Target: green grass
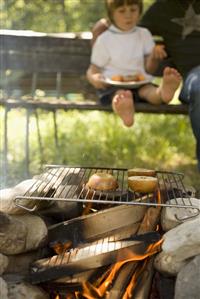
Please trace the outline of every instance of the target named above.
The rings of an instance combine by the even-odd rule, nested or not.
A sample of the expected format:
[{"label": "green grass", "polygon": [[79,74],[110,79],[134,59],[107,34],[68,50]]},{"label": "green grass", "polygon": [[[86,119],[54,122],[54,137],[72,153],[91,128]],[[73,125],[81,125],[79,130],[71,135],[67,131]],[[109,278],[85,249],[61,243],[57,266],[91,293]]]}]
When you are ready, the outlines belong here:
[{"label": "green grass", "polygon": [[[129,168],[136,167],[154,168],[158,170],[167,170],[185,173],[185,183],[194,187],[200,190],[200,176],[196,169],[195,152],[195,143],[188,117],[181,115],[169,115],[137,114],[135,124],[132,128],[127,128],[123,126],[120,119],[112,113],[94,111],[90,112],[71,111],[67,112],[61,111],[57,111],[58,134],[59,144],[56,150],[54,136],[53,117],[51,113],[47,113],[39,111],[39,122],[42,139],[42,153],[38,144],[37,130],[34,114],[31,118],[30,129],[30,169],[31,175],[41,172],[41,164],[56,164],[115,167],[125,167]],[[9,114],[9,154],[8,156],[9,168],[7,185],[11,185],[24,178],[25,116],[24,112],[16,110],[12,110]],[[3,142],[1,142],[1,162],[3,166]],[[3,109],[0,110],[1,122],[1,128],[3,128]],[[1,130],[1,141],[3,140],[3,130]],[[1,183],[3,180],[3,173],[1,176]]]}]

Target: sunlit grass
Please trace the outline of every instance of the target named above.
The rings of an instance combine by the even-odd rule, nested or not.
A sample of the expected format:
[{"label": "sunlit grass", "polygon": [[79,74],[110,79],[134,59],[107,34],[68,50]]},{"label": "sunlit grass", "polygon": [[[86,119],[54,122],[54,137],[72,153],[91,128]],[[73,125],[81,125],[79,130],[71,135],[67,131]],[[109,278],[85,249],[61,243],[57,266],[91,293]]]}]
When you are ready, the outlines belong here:
[{"label": "sunlit grass", "polygon": [[[30,169],[31,175],[35,174],[41,171],[41,164],[58,164],[77,165],[96,166],[119,167],[125,167],[129,168],[133,166],[185,172],[187,183],[197,186],[200,179],[196,170],[195,151],[195,144],[188,117],[181,115],[168,115],[136,114],[136,120],[135,125],[131,128],[127,128],[123,126],[120,119],[112,113],[108,113],[95,111],[89,112],[71,111],[67,112],[59,111],[57,113],[58,137],[58,149],[55,145],[53,118],[52,113],[39,112],[39,126],[42,139],[42,151],[39,146],[36,123],[34,114],[32,115],[30,125]],[[9,149],[8,160],[9,164],[8,183],[10,184],[23,178],[24,174],[25,122],[25,112],[14,110],[9,113]],[[3,145],[1,141],[1,157],[2,157]],[[1,130],[1,140],[3,139],[3,130]],[[3,108],[0,115],[2,121],[3,113]]]}]

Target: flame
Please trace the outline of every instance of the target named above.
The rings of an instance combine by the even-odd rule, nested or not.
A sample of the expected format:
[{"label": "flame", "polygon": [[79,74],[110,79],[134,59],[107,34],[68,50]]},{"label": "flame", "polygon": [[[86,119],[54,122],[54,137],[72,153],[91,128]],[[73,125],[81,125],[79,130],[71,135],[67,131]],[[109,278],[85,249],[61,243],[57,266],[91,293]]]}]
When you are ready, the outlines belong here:
[{"label": "flame", "polygon": [[[127,262],[139,261],[143,260],[159,252],[160,250],[160,245],[162,244],[163,240],[164,239],[162,239],[157,242],[149,245],[145,254],[143,255],[137,255],[132,253],[132,257],[129,258],[123,261],[117,262],[117,263],[113,265],[110,272],[107,277],[99,286],[100,287],[96,287],[88,282],[83,283],[83,291],[82,295],[86,298],[88,299],[92,299],[103,298],[103,297],[108,290],[110,285],[112,285],[113,282],[118,272],[124,264],[129,263]],[[139,270],[133,275],[132,282],[130,288],[132,291],[132,288],[135,283],[136,279],[141,272],[142,272],[146,265],[146,261],[145,261],[141,269],[139,267]],[[122,299],[127,299],[130,297],[125,297]]]},{"label": "flame", "polygon": [[66,299],[73,299],[74,298],[73,294],[69,293],[66,294]]},{"label": "flame", "polygon": [[132,291],[136,284],[139,277],[145,268],[147,264],[148,260],[146,259],[142,265],[139,265],[139,266],[135,271],[127,288],[122,298],[123,299],[128,299],[132,297],[132,294],[131,296]]},{"label": "flame", "polygon": [[[127,299],[132,298],[132,291],[136,284],[138,280],[138,279],[146,267],[149,260],[148,258],[147,258],[142,265],[138,265],[138,267],[134,273],[128,286],[125,293],[124,294],[122,298],[123,299]],[[148,247],[147,252],[152,252],[158,249],[157,253],[159,250],[160,252],[160,247],[163,241],[163,239],[162,239],[157,242],[153,244],[152,244]],[[148,256],[150,257],[152,254]]]},{"label": "flame", "polygon": [[83,290],[82,294],[85,298],[90,299],[94,299],[101,298],[101,294],[99,293],[98,289],[93,286],[93,285],[88,282],[84,282],[83,285]]}]

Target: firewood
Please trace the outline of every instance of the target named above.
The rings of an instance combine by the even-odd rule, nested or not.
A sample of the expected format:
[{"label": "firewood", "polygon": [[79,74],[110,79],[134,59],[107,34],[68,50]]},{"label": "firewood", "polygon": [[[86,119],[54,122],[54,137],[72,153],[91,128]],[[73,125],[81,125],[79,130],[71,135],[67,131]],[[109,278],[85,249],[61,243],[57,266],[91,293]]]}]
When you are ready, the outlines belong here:
[{"label": "firewood", "polygon": [[[133,299],[147,299],[149,298],[149,294],[153,277],[155,271],[153,266],[154,258],[155,257],[150,257],[146,264],[144,269],[140,275],[139,279],[134,287],[134,289],[132,293],[131,294]],[[122,298],[125,299],[127,298]]]},{"label": "firewood", "polygon": [[133,241],[129,241],[105,242],[104,239],[85,247],[79,249],[77,248],[72,251],[59,256],[54,256],[50,258],[39,260],[33,264],[33,268],[37,271],[32,273],[30,278],[33,283],[41,282],[59,278],[72,275],[78,273],[96,268],[105,265],[116,263],[118,261],[122,261],[130,258],[130,253],[137,258],[140,259],[140,257],[144,255],[147,249],[147,245],[145,242]]},{"label": "firewood", "polygon": [[[137,234],[142,234],[147,232],[154,231],[156,228],[160,220],[161,209],[162,208],[158,206],[156,207],[152,207],[148,208],[148,209],[145,214],[143,219],[137,232]],[[158,194],[158,199],[159,197],[159,192]]]},{"label": "firewood", "polygon": [[128,284],[136,268],[137,264],[137,263],[133,261],[134,262],[129,262],[124,265],[123,266],[120,270],[120,271],[114,283],[113,284],[112,289],[108,293],[106,297],[106,299],[117,299],[122,298]]},{"label": "firewood", "polygon": [[147,209],[147,206],[135,206],[122,205],[112,208],[106,209],[100,212],[82,216],[60,223],[49,228],[49,241],[51,242],[55,240],[55,239],[61,242],[65,242],[67,240],[72,240],[74,247],[80,243],[84,243],[93,241],[109,236],[120,234],[122,239],[127,237],[133,234],[137,231],[141,221],[142,220]]}]

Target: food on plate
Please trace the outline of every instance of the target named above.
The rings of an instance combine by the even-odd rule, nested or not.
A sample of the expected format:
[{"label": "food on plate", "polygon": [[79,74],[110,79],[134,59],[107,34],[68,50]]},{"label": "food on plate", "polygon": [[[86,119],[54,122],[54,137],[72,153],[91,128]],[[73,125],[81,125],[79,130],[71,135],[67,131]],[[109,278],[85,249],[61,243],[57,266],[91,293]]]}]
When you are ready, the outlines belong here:
[{"label": "food on plate", "polygon": [[144,81],[146,79],[144,75],[142,74],[137,74],[137,80],[135,81]]},{"label": "food on plate", "polygon": [[128,169],[128,177],[133,176],[156,176],[156,172],[155,170],[140,168],[131,168],[133,169]]},{"label": "food on plate", "polygon": [[125,82],[134,81],[139,82],[140,81],[144,81],[145,79],[144,75],[142,74],[137,74],[133,75],[128,75],[123,77],[123,81]]},{"label": "food on plate", "polygon": [[158,185],[158,180],[156,177],[146,176],[132,176],[128,177],[128,184],[129,188],[135,192],[148,193],[153,192],[157,189]]},{"label": "food on plate", "polygon": [[123,80],[124,80],[122,75],[115,75],[111,77],[111,80],[116,81],[123,82]]},{"label": "food on plate", "polygon": [[118,187],[118,183],[115,177],[111,174],[103,172],[96,172],[98,173],[94,173],[89,179],[86,185],[86,187],[96,190],[107,191],[113,191],[117,189]]},{"label": "food on plate", "polygon": [[124,75],[113,75],[111,78],[111,80],[115,81],[124,82],[133,82],[131,81],[138,82],[143,81],[145,80],[145,76],[143,74],[139,73],[138,74],[130,75],[122,76]]}]

